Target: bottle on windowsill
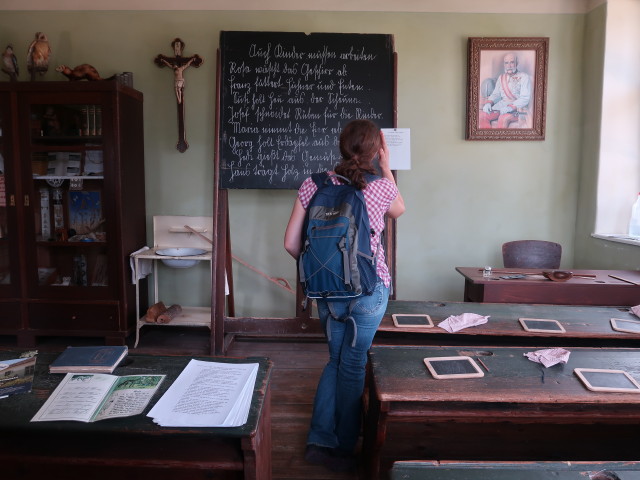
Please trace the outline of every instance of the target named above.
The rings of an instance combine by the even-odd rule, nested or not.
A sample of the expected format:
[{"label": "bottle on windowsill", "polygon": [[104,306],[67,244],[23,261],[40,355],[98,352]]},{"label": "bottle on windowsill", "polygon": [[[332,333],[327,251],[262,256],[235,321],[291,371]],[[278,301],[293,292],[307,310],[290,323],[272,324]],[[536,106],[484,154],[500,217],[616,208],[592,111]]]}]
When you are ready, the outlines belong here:
[{"label": "bottle on windowsill", "polygon": [[632,237],[640,238],[640,192],[635,202],[632,207],[632,211],[628,229],[628,235]]}]

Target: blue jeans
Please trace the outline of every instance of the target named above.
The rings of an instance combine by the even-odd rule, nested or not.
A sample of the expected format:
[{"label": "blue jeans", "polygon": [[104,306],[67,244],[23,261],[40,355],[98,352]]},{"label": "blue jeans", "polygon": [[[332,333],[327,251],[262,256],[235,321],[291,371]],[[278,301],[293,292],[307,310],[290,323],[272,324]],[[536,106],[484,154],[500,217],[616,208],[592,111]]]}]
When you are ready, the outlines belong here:
[{"label": "blue jeans", "polygon": [[[368,351],[386,309],[390,290],[379,280],[372,295],[358,298],[351,312],[354,321],[340,321],[330,318],[329,302],[325,300],[317,300],[318,313],[327,338],[329,350],[329,360],[322,373],[315,396],[310,432],[306,443],[332,448],[336,448],[347,453],[353,452],[359,436],[362,412],[362,400]],[[347,314],[350,302],[351,301],[332,301],[331,309],[339,319]]]}]

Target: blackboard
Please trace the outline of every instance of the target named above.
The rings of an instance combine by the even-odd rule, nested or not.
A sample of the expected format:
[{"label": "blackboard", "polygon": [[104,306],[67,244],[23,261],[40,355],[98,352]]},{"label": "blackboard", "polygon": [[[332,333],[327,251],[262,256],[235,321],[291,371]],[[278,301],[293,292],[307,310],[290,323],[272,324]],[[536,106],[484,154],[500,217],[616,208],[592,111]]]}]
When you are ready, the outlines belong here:
[{"label": "blackboard", "polygon": [[395,461],[390,473],[391,480],[560,480],[640,480],[640,466],[635,462],[528,462],[515,463],[509,462],[467,462],[463,464],[452,461],[440,464],[434,461]]},{"label": "blackboard", "polygon": [[384,34],[369,34],[223,31],[220,36],[219,165],[220,188],[297,189],[306,177],[313,173],[331,169],[340,159],[338,144],[339,133],[350,120],[364,118],[371,120],[381,128],[394,128],[395,81],[393,36]]}]

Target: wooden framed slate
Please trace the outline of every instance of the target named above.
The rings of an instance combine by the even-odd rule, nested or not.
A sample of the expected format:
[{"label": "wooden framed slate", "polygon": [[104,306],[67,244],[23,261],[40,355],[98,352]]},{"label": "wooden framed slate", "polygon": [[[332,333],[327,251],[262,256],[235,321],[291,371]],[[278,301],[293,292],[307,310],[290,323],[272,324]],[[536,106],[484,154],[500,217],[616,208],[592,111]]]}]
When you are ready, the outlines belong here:
[{"label": "wooden framed slate", "polygon": [[430,316],[426,314],[392,314],[393,322],[395,326],[400,328],[404,327],[423,328],[432,328],[434,325]]},{"label": "wooden framed slate", "polygon": [[451,357],[440,357],[424,358],[424,363],[434,378],[439,379],[474,378],[483,377],[484,373],[472,358],[467,356],[453,356]]},{"label": "wooden framed slate", "polygon": [[640,384],[625,371],[619,370],[584,368],[575,368],[574,372],[589,390],[601,392],[640,393]]},{"label": "wooden framed slate", "polygon": [[631,320],[625,319],[621,319],[611,318],[610,321],[612,328],[617,331],[631,333],[640,333],[640,321]]},{"label": "wooden framed slate", "polygon": [[519,321],[525,331],[533,332],[556,333],[566,333],[566,331],[562,325],[556,320],[548,319],[526,318],[520,318]]}]

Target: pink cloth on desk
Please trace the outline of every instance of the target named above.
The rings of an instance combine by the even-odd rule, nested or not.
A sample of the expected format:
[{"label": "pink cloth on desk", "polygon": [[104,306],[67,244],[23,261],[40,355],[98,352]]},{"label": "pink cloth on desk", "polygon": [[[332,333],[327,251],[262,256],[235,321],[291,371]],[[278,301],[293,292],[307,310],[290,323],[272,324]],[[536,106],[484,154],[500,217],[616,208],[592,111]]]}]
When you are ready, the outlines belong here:
[{"label": "pink cloth on desk", "polygon": [[476,326],[487,323],[489,316],[484,316],[472,313],[465,313],[455,316],[450,316],[437,325],[450,333],[454,333],[465,328]]},{"label": "pink cloth on desk", "polygon": [[567,363],[571,352],[561,348],[554,348],[552,349],[545,349],[523,354],[525,356],[530,360],[537,363],[541,363],[545,368],[561,363]]}]

